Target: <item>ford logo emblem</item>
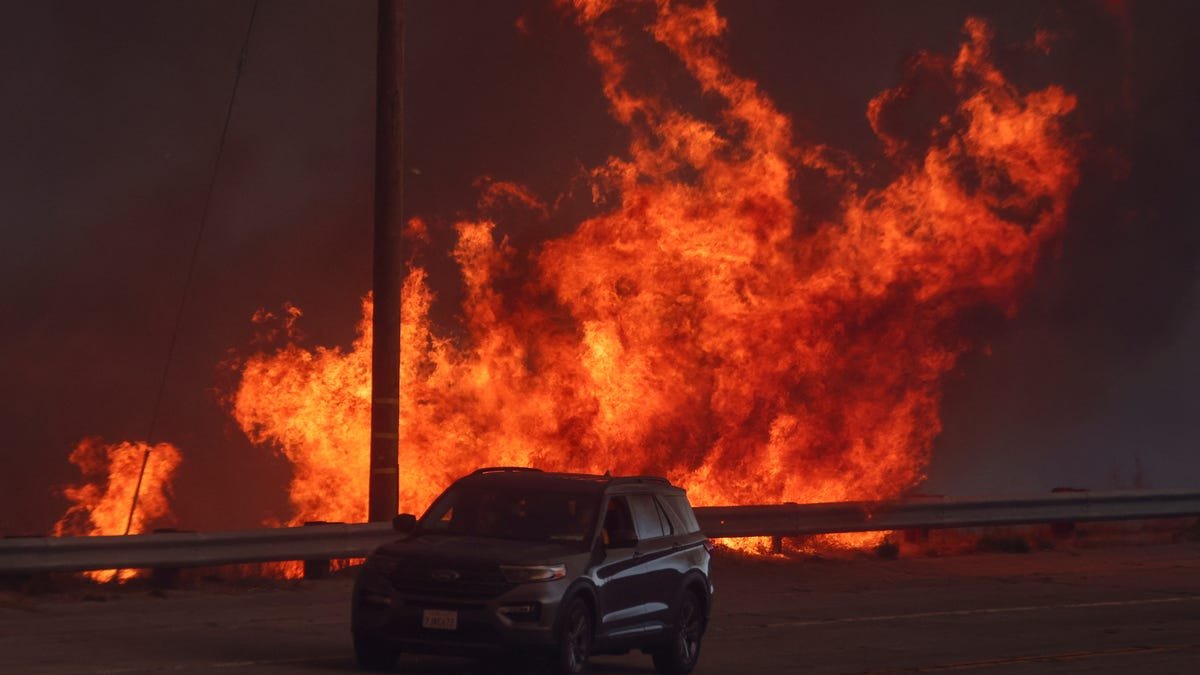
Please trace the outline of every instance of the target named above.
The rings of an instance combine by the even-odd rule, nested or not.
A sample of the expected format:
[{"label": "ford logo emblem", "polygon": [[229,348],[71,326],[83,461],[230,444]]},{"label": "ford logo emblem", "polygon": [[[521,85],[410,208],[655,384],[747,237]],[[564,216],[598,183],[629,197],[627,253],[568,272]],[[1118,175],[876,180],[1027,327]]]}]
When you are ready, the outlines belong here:
[{"label": "ford logo emblem", "polygon": [[453,581],[458,579],[460,575],[457,571],[451,570],[434,570],[430,573],[432,578],[437,581]]}]

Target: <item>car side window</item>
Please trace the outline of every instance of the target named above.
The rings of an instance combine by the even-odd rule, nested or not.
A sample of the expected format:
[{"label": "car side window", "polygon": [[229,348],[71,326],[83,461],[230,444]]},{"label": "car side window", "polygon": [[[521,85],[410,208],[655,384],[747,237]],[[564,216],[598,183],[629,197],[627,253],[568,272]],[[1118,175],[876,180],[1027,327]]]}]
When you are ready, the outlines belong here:
[{"label": "car side window", "polygon": [[625,497],[617,496],[609,499],[606,507],[606,511],[601,534],[602,540],[605,545],[628,538],[632,538],[635,532],[629,506]]},{"label": "car side window", "polygon": [[659,510],[652,495],[646,494],[635,494],[628,497],[629,503],[637,530],[640,539],[650,539],[665,536],[666,532],[659,514]]}]

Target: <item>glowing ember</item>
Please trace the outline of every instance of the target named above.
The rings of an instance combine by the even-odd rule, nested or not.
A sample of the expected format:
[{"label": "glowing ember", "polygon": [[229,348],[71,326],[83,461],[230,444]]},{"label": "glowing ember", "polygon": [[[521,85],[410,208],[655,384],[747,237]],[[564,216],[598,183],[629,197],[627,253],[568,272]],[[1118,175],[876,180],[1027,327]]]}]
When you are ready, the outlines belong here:
[{"label": "glowing ember", "polygon": [[[975,342],[970,325],[985,309],[1011,316],[1044,247],[1060,233],[1077,176],[1074,150],[1059,129],[1075,100],[1057,86],[1022,94],[990,63],[988,26],[972,18],[957,56],[917,58],[913,75],[942,83],[952,95],[946,109],[914,142],[894,121],[916,93],[909,84],[881,93],[868,106],[868,117],[894,166],[891,180],[868,184],[854,164],[826,148],[793,137],[791,122],[752,81],[732,73],[719,45],[725,24],[713,6],[658,2],[647,34],[675,55],[720,115],[705,120],[634,84],[633,44],[647,33],[622,27],[647,12],[596,0],[575,0],[572,13],[589,40],[613,117],[629,130],[629,147],[590,174],[597,215],[528,256],[513,250],[488,214],[503,206],[543,219],[548,208],[521,186],[493,182],[485,188],[478,219],[458,223],[454,258],[463,273],[466,339],[455,341],[438,333],[427,317],[433,297],[421,266],[409,268],[402,311],[401,506],[418,513],[451,480],[481,465],[528,465],[557,470],[660,474],[687,488],[696,504],[815,502],[895,497],[920,482],[939,428],[940,380]],[[232,412],[251,439],[277,447],[294,465],[292,523],[314,520],[363,521],[367,504],[370,332],[370,297],[350,349],[287,347],[246,358],[240,384],[231,397]],[[815,176],[832,194],[804,194],[800,177]]]},{"label": "glowing ember", "polygon": [[[149,526],[170,518],[171,483],[181,459],[181,452],[171,444],[161,443],[151,447],[144,443],[126,442],[106,445],[97,439],[84,439],[70,455],[70,461],[80,469],[85,482],[81,485],[67,487],[63,494],[74,503],[55,525],[54,536],[125,535],[133,495],[145,452],[150,451],[129,533],[134,534],[146,532]],[[133,570],[114,570],[104,570],[87,573],[96,581],[125,580],[138,574]]]}]

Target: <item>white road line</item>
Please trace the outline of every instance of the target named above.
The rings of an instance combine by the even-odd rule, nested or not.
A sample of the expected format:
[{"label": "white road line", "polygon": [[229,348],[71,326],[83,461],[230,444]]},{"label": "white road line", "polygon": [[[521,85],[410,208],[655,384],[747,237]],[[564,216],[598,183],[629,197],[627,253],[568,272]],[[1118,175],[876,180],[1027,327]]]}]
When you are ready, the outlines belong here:
[{"label": "white road line", "polygon": [[278,666],[338,661],[351,662],[348,653],[326,657],[316,657],[215,662],[195,662],[155,666],[144,665],[111,668],[99,670],[93,669],[85,671],[94,675],[120,675],[133,673],[169,672],[243,668],[255,668],[265,666]]},{"label": "white road line", "polygon": [[717,633],[745,628],[766,628],[803,627],[858,623],[898,621],[927,618],[971,616],[1056,610],[1102,608],[1190,602],[1200,601],[1200,596],[1177,596],[1172,597],[1131,600],[1005,607],[981,608],[887,615],[818,619],[763,623],[726,628],[715,627]]},{"label": "white road line", "polygon": [[865,671],[856,675],[889,675],[903,673],[920,673],[986,669],[1026,663],[1057,663],[1083,661],[1094,659],[1124,656],[1137,656],[1156,653],[1164,653],[1194,650],[1200,647],[1194,644],[1180,644],[1178,645],[1146,645],[1090,651],[1067,652],[1010,657],[973,661],[966,661],[935,665],[917,666],[909,668]]}]

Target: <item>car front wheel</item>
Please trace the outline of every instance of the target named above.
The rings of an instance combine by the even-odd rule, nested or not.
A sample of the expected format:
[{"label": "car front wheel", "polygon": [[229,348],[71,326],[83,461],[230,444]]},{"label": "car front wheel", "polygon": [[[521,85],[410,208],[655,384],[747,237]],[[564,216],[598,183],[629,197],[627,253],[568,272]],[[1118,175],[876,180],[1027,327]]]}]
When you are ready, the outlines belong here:
[{"label": "car front wheel", "polygon": [[593,624],[592,613],[586,602],[579,598],[575,598],[566,607],[563,618],[555,671],[561,675],[577,675],[584,672],[593,642]]},{"label": "car front wheel", "polygon": [[652,654],[653,661],[657,672],[670,675],[685,675],[693,670],[698,660],[705,623],[701,602],[695,593],[690,591],[685,593],[679,609],[677,622],[667,644]]}]

